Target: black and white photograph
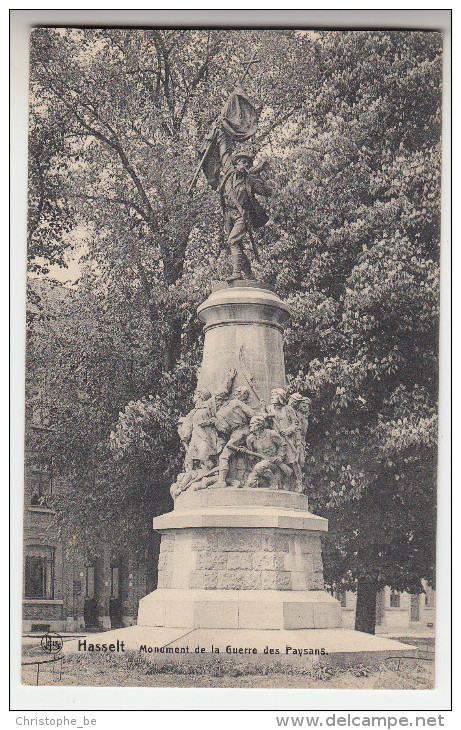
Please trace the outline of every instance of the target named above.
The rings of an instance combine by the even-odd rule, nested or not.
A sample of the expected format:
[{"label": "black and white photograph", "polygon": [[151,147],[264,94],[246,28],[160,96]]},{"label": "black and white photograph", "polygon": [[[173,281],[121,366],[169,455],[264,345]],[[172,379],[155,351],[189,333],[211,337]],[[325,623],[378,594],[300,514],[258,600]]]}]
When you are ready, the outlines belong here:
[{"label": "black and white photograph", "polygon": [[42,24],[30,28],[28,68],[28,165],[26,322],[25,389],[23,570],[21,684],[31,687],[310,689],[314,690],[358,690],[434,690],[437,640],[437,536],[441,208],[444,33],[435,28],[221,27],[211,24],[188,25]]}]

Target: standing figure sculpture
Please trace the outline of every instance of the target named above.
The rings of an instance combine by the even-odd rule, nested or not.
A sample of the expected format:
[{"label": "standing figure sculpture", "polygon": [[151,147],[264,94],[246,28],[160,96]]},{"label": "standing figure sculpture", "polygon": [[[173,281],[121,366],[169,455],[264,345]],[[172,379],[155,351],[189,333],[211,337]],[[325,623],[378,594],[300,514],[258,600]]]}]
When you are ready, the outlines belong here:
[{"label": "standing figure sculpture", "polygon": [[295,410],[287,402],[287,397],[286,390],[282,388],[276,388],[271,391],[271,401],[268,412],[272,419],[273,427],[282,437],[286,445],[286,462],[292,469],[294,475],[297,483],[298,459],[297,434],[298,422]]},{"label": "standing figure sculpture", "polygon": [[252,168],[254,153],[252,147],[248,146],[234,152],[226,166],[223,162],[223,172],[219,190],[224,217],[224,224],[232,266],[232,274],[229,280],[252,277],[251,265],[244,249],[244,240],[246,232],[250,239],[255,257],[259,261],[259,256],[253,236],[253,230],[265,225],[269,218],[255,196],[256,193],[265,196],[270,196],[270,189],[257,175],[266,165]]},{"label": "standing figure sculpture", "polygon": [[245,233],[249,237],[254,256],[259,262],[259,255],[253,235],[253,231],[265,225],[268,220],[268,215],[257,199],[256,195],[268,197],[271,193],[269,186],[258,176],[266,166],[267,161],[256,167],[252,167],[256,152],[251,145],[240,145],[251,139],[257,131],[261,108],[257,108],[242,89],[237,87],[230,95],[212,129],[205,139],[201,149],[201,159],[196,173],[189,187],[190,192],[197,178],[200,168],[213,189],[219,191],[224,218],[224,224],[232,266],[232,274],[228,281],[253,277],[250,263],[244,249]]},{"label": "standing figure sculpture", "polygon": [[215,465],[216,459],[222,448],[222,442],[216,429],[216,416],[219,408],[230,391],[236,374],[235,369],[231,369],[225,381],[219,390],[213,395],[207,391],[197,390],[194,396],[194,407],[186,416],[179,419],[178,424],[178,432],[181,439],[186,446],[185,471],[189,472],[197,468],[212,469]]},{"label": "standing figure sculpture", "polygon": [[289,397],[288,406],[292,408],[296,415],[297,427],[295,431],[295,440],[297,456],[296,462],[294,469],[296,484],[296,491],[303,492],[303,468],[305,464],[306,456],[306,436],[308,425],[308,417],[311,400],[298,393],[294,393]]},{"label": "standing figure sculpture", "polygon": [[234,397],[227,403],[222,406],[218,411],[216,421],[216,427],[219,433],[227,437],[227,441],[219,457],[218,468],[218,481],[215,486],[218,487],[227,487],[226,481],[229,470],[229,461],[231,456],[235,455],[235,447],[241,444],[249,433],[249,424],[256,411],[247,404],[250,393],[249,389],[244,386],[240,386],[235,390]]}]

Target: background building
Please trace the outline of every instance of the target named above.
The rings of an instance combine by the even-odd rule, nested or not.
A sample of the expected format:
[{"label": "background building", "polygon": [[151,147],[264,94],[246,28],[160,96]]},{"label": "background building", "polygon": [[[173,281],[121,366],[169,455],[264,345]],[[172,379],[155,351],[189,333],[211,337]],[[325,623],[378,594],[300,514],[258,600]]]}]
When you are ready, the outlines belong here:
[{"label": "background building", "polygon": [[[386,587],[378,593],[376,612],[376,633],[397,629],[406,629],[410,628],[423,630],[435,627],[435,591],[428,585],[424,583],[424,593],[418,594],[400,593]],[[349,591],[337,591],[333,594],[341,602],[342,618],[344,628],[355,628],[356,593]]]},{"label": "background building", "polygon": [[59,488],[59,481],[53,477],[53,464],[43,456],[43,441],[54,436],[48,408],[39,405],[39,393],[27,418],[26,445],[24,524],[23,624],[23,632],[68,631],[96,628],[109,629],[133,624],[136,620],[138,603],[141,598],[156,587],[156,574],[148,576],[145,566],[140,565],[129,555],[114,551],[108,543],[102,543],[97,554],[67,555],[66,546],[58,538],[55,512],[50,506],[52,496]]}]

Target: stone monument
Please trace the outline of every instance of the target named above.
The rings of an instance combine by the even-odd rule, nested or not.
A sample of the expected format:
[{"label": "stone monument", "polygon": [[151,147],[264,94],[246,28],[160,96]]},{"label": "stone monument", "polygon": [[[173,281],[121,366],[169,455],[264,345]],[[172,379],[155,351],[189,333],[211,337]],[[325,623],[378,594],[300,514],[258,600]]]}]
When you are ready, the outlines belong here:
[{"label": "stone monument", "polygon": [[179,424],[186,446],[185,469],[171,490],[175,500],[174,512],[154,518],[154,528],[161,533],[158,589],[141,600],[137,625],[170,627],[270,629],[334,628],[341,626],[340,603],[324,590],[320,537],[327,529],[327,521],[308,510],[308,497],[298,491],[299,443],[304,436],[294,406],[288,405],[283,350],[283,325],[289,317],[289,308],[273,292],[253,281],[234,281],[231,285],[218,287],[197,310],[205,325],[203,360],[199,375],[194,409]]},{"label": "stone monument", "polygon": [[[324,589],[321,538],[328,528],[327,520],[310,512],[302,481],[310,400],[303,395],[287,391],[283,347],[283,328],[290,315],[289,308],[269,287],[255,280],[244,243],[250,241],[253,259],[260,260],[253,232],[269,220],[256,195],[269,195],[269,187],[260,176],[265,164],[253,168],[254,148],[247,145],[257,130],[259,111],[240,86],[228,98],[202,149],[199,165],[189,190],[202,170],[211,187],[219,192],[232,269],[228,282],[219,282],[198,309],[205,331],[203,357],[191,410],[179,420],[178,431],[184,447],[184,468],[171,488],[175,510],[154,518],[153,528],[161,534],[157,589],[140,600],[137,626],[111,631],[102,641],[123,639],[128,649],[154,652],[157,662],[173,653],[194,662],[212,654],[252,653],[270,659],[293,662],[293,647],[299,647],[297,656],[338,661],[382,659],[386,654],[408,653],[409,646],[341,628],[341,605]],[[76,643],[68,642],[65,653],[76,651]]]},{"label": "stone monument", "polygon": [[192,410],[179,421],[179,433],[186,449],[184,469],[171,489],[175,502],[174,512],[155,518],[153,527],[162,534],[159,565],[158,589],[140,601],[138,624],[151,626],[238,629],[280,629],[331,628],[341,626],[340,603],[324,590],[320,537],[327,529],[327,521],[309,512],[307,495],[302,494],[302,469],[306,423],[306,399],[298,393],[288,402],[283,346],[283,327],[290,315],[289,308],[272,290],[252,279],[251,266],[243,245],[248,236],[256,259],[260,259],[252,231],[264,225],[269,218],[255,196],[271,194],[260,174],[266,165],[252,167],[256,151],[248,143],[257,130],[260,110],[239,86],[229,96],[214,127],[206,139],[199,167],[212,187],[219,191],[233,272],[227,282],[220,282],[197,310],[205,329],[203,356]]}]

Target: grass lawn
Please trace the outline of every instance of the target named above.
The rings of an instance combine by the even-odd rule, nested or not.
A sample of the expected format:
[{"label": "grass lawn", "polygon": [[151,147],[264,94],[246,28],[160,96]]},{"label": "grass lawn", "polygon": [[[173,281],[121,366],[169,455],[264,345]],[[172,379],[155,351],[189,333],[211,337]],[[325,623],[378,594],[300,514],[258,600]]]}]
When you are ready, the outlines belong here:
[{"label": "grass lawn", "polygon": [[[72,686],[140,687],[165,687],[270,688],[355,689],[429,689],[433,687],[433,663],[413,659],[401,663],[399,668],[372,668],[359,664],[343,667],[317,665],[312,668],[286,665],[281,663],[264,664],[225,662],[219,659],[210,660],[198,665],[172,661],[164,664],[158,664],[135,652],[127,652],[123,655],[105,654],[92,655],[84,654],[63,656],[61,675],[58,663],[40,666],[39,685]],[[22,683],[35,686],[37,674],[36,666],[23,666]],[[23,661],[46,658],[38,646],[27,646],[23,652]]]}]

